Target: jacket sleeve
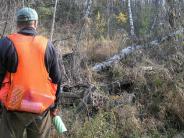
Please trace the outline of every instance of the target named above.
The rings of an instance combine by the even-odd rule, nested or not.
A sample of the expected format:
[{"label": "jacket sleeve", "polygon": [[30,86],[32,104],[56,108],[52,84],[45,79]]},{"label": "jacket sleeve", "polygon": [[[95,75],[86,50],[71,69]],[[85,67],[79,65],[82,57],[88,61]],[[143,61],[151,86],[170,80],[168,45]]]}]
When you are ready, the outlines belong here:
[{"label": "jacket sleeve", "polygon": [[45,62],[46,68],[49,74],[49,76],[52,80],[53,83],[58,84],[57,90],[56,92],[56,96],[55,105],[53,105],[53,108],[56,108],[59,104],[59,99],[61,91],[60,87],[61,85],[61,73],[59,65],[58,58],[56,51],[52,43],[49,41],[46,49],[45,58]]},{"label": "jacket sleeve", "polygon": [[18,62],[18,58],[16,50],[13,44],[7,37],[2,37],[4,38],[0,39],[0,84],[1,84],[7,71],[11,73],[15,73],[17,69]]}]

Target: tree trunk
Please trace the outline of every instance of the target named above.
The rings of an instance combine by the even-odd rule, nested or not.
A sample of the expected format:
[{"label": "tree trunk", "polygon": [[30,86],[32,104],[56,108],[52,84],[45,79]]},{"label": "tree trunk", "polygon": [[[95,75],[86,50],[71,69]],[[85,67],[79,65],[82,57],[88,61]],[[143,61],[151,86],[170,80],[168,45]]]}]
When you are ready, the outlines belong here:
[{"label": "tree trunk", "polygon": [[133,19],[131,5],[131,0],[128,0],[128,13],[130,26],[130,34],[131,36],[135,36],[134,28],[134,24]]},{"label": "tree trunk", "polygon": [[84,16],[84,17],[88,17],[89,16],[92,5],[92,0],[86,0],[86,5],[85,3],[86,7],[86,10]]},{"label": "tree trunk", "polygon": [[52,41],[54,31],[55,19],[57,6],[58,0],[55,0],[55,4],[53,16],[52,25],[51,29],[50,40]]},{"label": "tree trunk", "polygon": [[22,5],[24,8],[25,4],[24,0],[22,0]]}]

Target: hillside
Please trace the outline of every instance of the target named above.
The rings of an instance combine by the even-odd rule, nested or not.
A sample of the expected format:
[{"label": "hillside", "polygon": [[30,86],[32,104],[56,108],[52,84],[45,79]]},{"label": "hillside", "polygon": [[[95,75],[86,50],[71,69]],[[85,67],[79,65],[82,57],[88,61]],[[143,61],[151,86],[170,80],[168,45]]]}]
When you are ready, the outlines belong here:
[{"label": "hillside", "polygon": [[71,138],[184,138],[184,34],[184,14],[184,1],[180,0],[102,0],[59,0],[56,4],[54,0],[37,0],[19,1],[2,0],[0,8],[1,12],[0,25],[1,34],[6,35],[17,30],[13,23],[16,9],[23,6],[27,6],[37,9],[39,16],[39,25],[38,32],[43,35],[49,37],[56,48],[62,74],[62,89],[60,109],[59,115],[61,116],[68,130],[68,131],[61,136],[57,134],[56,130],[53,127],[52,138],[62,137]]},{"label": "hillside", "polygon": [[[174,37],[171,37],[155,47],[145,44],[142,49],[138,49],[118,62],[113,64],[114,65],[100,71],[96,72],[87,67],[87,75],[92,79],[87,81],[87,84],[76,83],[75,86],[64,86],[63,103],[62,110],[62,115],[70,131],[67,133],[67,137],[110,137],[116,138],[123,137],[183,137],[182,133],[184,128],[184,116],[182,107],[184,103],[183,90],[183,57],[184,51],[182,37],[178,36]],[[68,105],[67,99],[70,101]]]}]

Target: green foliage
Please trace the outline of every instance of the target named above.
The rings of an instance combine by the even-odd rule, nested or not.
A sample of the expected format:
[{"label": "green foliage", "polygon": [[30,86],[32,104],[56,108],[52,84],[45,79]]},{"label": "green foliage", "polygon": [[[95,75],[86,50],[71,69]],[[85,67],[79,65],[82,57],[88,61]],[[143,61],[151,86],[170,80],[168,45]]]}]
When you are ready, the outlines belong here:
[{"label": "green foliage", "polygon": [[38,7],[38,11],[40,14],[39,15],[43,16],[43,15],[47,16],[51,16],[52,14],[52,8],[41,6],[43,7]]},{"label": "green foliage", "polygon": [[126,23],[127,21],[127,17],[125,13],[121,12],[116,16],[117,23],[118,22],[120,24]]},{"label": "green foliage", "polygon": [[89,121],[86,121],[83,126],[79,131],[77,135],[77,138],[119,138],[118,134],[116,133],[114,120],[114,116],[112,112],[102,112],[98,114],[97,114],[95,118]]},{"label": "green foliage", "polygon": [[163,80],[159,78],[157,78],[154,80],[155,86],[160,87],[162,86],[163,82]]},{"label": "green foliage", "polygon": [[45,20],[49,18],[52,18],[52,8],[51,7],[47,7],[43,5],[43,6],[38,7],[37,11],[39,15],[39,18],[43,20]]},{"label": "green foliage", "polygon": [[163,136],[158,132],[158,130],[157,129],[154,129],[150,131],[149,134],[151,138],[159,138]]},{"label": "green foliage", "polygon": [[136,117],[135,114],[136,116],[136,111],[135,107],[128,105],[124,105],[123,108],[118,108],[114,109],[117,114],[117,126],[118,132],[121,137],[124,137],[137,138],[141,136],[141,127],[139,123],[139,121]]},{"label": "green foliage", "polygon": [[56,21],[62,23],[62,24],[67,23],[71,23],[73,24],[78,23],[79,20],[82,14],[83,9],[82,9],[75,3],[69,0],[65,1],[67,0],[63,1],[60,1],[58,5],[56,16]]},{"label": "green foliage", "polygon": [[97,11],[97,14],[95,16],[95,22],[94,20],[95,25],[94,23],[95,28],[95,32],[94,33],[96,38],[101,38],[102,40],[105,34],[106,30],[106,28],[107,24],[105,20],[104,15],[101,14],[100,11]]},{"label": "green foliage", "polygon": [[95,35],[95,38],[106,38],[107,36],[111,38],[114,38],[114,34],[118,33],[117,32],[117,30],[121,30],[126,28],[127,26],[127,22],[128,18],[126,12],[126,7],[122,7],[121,2],[116,0],[112,2],[113,1],[111,1],[102,0],[97,2],[97,5],[94,5],[93,9],[92,16],[91,16],[93,20],[93,27],[94,29],[92,30],[93,34],[94,37]]},{"label": "green foliage", "polygon": [[119,65],[115,65],[112,71],[113,76],[112,74],[113,79],[121,79],[123,75],[124,76],[126,74],[125,70],[126,71],[123,67],[118,64]]},{"label": "green foliage", "polygon": [[143,7],[140,11],[138,15],[138,19],[137,20],[138,24],[136,28],[137,28],[138,35],[143,36],[147,34],[150,28],[150,25],[152,21],[152,15],[151,17],[153,10],[152,12],[152,7],[148,6],[144,6],[146,7]]}]

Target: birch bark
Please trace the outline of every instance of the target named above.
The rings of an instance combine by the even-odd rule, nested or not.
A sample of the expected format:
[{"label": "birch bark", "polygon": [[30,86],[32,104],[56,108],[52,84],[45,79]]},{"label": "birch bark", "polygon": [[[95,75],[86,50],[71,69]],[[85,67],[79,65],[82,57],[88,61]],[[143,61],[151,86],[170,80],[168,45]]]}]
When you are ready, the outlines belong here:
[{"label": "birch bark", "polygon": [[55,19],[57,6],[58,0],[55,0],[55,4],[53,16],[52,25],[51,29],[50,40],[52,41],[54,31]]},{"label": "birch bark", "polygon": [[128,0],[128,13],[130,26],[130,34],[131,36],[135,36],[134,27],[134,23],[132,13],[131,4],[131,0]]},{"label": "birch bark", "polygon": [[92,5],[92,0],[86,0],[86,4],[84,5],[86,5],[86,9],[84,17],[88,17],[90,13]]}]

